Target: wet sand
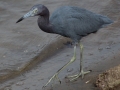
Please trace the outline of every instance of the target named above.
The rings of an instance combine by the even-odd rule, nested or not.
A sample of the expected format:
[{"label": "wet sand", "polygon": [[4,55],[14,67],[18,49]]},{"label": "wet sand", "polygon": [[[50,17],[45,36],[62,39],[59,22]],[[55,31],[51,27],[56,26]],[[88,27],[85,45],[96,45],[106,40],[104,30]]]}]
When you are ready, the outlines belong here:
[{"label": "wet sand", "polygon": [[[71,75],[75,74],[79,72],[79,45],[77,48],[77,59],[74,63],[70,65],[58,75],[62,81],[62,82],[61,86],[58,82],[54,83],[53,89],[56,90],[97,90],[99,89],[94,86],[96,76],[106,70],[117,65],[119,65],[120,61],[119,62],[120,55],[119,57],[120,51],[120,39],[119,24],[120,18],[119,14],[120,2],[119,0],[84,0],[79,0],[81,1],[76,0],[72,1],[73,0],[54,0],[50,1],[44,0],[39,1],[39,0],[33,1],[35,0],[16,0],[18,1],[13,0],[9,1],[10,0],[1,0],[0,3],[1,16],[0,23],[0,37],[1,35],[0,42],[0,53],[1,57],[0,64],[0,75],[5,75],[10,73],[15,70],[17,70],[27,64],[32,58],[36,56],[40,56],[39,53],[47,46],[56,41],[60,38],[58,35],[48,34],[39,30],[39,29],[36,22],[37,18],[37,17],[27,19],[22,22],[18,24],[15,24],[16,21],[34,5],[38,3],[46,5],[49,9],[51,13],[58,7],[61,6],[66,5],[70,5],[82,7],[97,13],[100,13],[108,16],[116,22],[112,25],[105,28],[101,29],[96,33],[83,38],[81,41],[83,43],[84,47],[84,70],[92,70],[92,73],[86,75],[84,79],[79,78],[77,81],[73,82],[69,82],[65,79],[63,78],[67,75]],[[64,47],[61,41],[62,49],[55,50],[59,52],[50,57],[43,62],[42,63],[34,64],[34,66],[29,70],[25,72],[27,73],[23,73],[18,77],[13,78],[9,80],[8,80],[0,85],[0,90],[7,90],[5,89],[12,90],[42,90],[42,87],[56,71],[69,61],[73,54],[73,48],[69,48],[65,46]],[[48,85],[46,89],[50,90],[52,85]],[[89,81],[88,85],[84,82]],[[40,58],[41,57],[37,58],[39,60]],[[57,48],[58,46],[54,47]]]}]

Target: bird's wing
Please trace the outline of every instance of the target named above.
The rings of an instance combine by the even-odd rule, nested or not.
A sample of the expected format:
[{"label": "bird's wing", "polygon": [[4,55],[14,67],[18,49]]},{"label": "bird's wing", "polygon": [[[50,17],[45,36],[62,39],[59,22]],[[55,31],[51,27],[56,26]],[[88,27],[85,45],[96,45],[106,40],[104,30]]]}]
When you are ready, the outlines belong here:
[{"label": "bird's wing", "polygon": [[[53,29],[57,31],[54,31],[61,35],[66,36],[71,38],[75,38],[79,36],[85,36],[88,34],[95,32],[105,24],[105,20],[104,22],[103,17],[107,20],[108,19],[103,16],[98,14],[96,14],[85,9],[77,8],[79,7],[75,7],[65,6],[67,7],[63,7],[56,10],[52,15],[50,19],[50,20],[53,24],[55,28],[56,29]],[[76,36],[77,34],[78,36]]]},{"label": "bird's wing", "polygon": [[63,15],[64,19],[63,18],[64,22],[64,26],[65,24],[64,28],[66,25],[66,30],[67,28],[70,32],[71,33],[75,32],[77,35],[85,36],[86,35],[90,33],[95,32],[100,28],[101,28],[101,27],[104,23],[101,18],[100,18],[98,14],[93,13],[85,9],[83,9],[75,7],[71,7],[70,11],[69,11],[67,15],[67,13]]}]

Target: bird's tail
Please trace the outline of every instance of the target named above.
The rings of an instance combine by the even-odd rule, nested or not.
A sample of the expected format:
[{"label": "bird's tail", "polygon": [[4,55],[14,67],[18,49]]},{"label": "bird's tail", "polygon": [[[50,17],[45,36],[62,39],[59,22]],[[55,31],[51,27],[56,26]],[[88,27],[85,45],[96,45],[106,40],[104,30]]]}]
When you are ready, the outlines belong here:
[{"label": "bird's tail", "polygon": [[105,24],[101,27],[107,26],[108,24],[112,24],[113,22],[113,20],[112,20],[106,16],[102,16],[101,14],[101,18],[104,23]]}]

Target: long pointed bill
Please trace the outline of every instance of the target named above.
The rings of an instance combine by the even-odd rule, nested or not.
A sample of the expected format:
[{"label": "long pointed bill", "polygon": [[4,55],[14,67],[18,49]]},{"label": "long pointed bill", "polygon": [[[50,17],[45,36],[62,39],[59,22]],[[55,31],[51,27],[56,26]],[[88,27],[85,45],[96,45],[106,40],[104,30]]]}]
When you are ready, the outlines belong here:
[{"label": "long pointed bill", "polygon": [[16,22],[17,23],[21,21],[26,18],[34,16],[34,12],[32,11],[30,11],[27,13]]},{"label": "long pointed bill", "polygon": [[17,23],[23,20],[25,18],[21,17],[16,23]]}]

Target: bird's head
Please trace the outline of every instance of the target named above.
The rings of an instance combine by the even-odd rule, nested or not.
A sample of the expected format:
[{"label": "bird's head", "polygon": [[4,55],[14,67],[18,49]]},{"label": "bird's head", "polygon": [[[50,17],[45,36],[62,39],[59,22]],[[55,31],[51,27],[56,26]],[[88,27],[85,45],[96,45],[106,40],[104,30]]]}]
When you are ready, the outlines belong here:
[{"label": "bird's head", "polygon": [[43,6],[45,5],[39,4],[34,6],[33,6],[28,13],[27,13],[16,22],[17,23],[21,21],[26,18],[36,16],[44,16],[49,15],[49,11],[48,11],[47,7]]}]

